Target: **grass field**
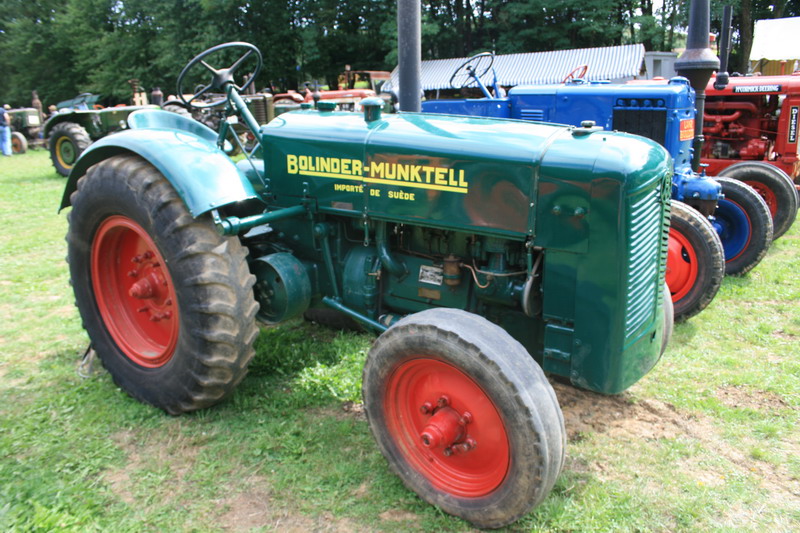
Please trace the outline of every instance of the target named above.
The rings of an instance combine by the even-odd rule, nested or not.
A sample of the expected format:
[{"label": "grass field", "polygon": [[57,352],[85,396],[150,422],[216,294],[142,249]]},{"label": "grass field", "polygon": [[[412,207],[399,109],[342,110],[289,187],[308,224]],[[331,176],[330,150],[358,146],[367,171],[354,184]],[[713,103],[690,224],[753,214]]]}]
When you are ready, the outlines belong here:
[{"label": "grass field", "polygon": [[[132,400],[99,368],[86,379],[77,375],[78,364],[88,342],[73,304],[65,260],[66,216],[56,213],[65,181],[55,173],[44,150],[0,160],[0,422],[0,531],[467,531],[471,526],[422,502],[392,475],[372,440],[360,406],[360,368],[373,337],[345,334],[297,321],[261,332],[251,372],[230,400],[214,408],[175,418]],[[554,384],[566,419],[569,441],[565,471],[545,503],[508,529],[516,531],[799,531],[800,525],[800,227],[799,222],[770,249],[765,261],[745,278],[727,278],[715,301],[702,314],[679,326],[663,360],[646,378],[622,395],[606,397]]]}]

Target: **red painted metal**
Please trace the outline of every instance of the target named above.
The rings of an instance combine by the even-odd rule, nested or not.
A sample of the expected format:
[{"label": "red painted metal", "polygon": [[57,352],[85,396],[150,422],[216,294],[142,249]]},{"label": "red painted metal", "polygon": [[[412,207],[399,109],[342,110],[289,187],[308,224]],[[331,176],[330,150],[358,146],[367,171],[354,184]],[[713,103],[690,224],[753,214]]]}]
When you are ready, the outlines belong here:
[{"label": "red painted metal", "polygon": [[706,88],[706,102],[703,131],[705,138],[702,154],[702,163],[709,165],[707,171],[711,175],[716,175],[729,166],[740,161],[749,160],[762,161],[780,168],[796,181],[800,178],[800,159],[798,153],[800,106],[800,73],[786,76],[731,77],[728,86],[721,90],[713,88],[713,77]]},{"label": "red painted metal", "polygon": [[[453,365],[432,357],[421,356],[402,363],[392,373],[388,380],[385,395],[384,407],[387,429],[406,461],[437,489],[458,497],[482,497],[497,489],[506,477],[510,464],[510,448],[504,421],[491,399],[474,380]],[[446,401],[438,401],[444,396]]]},{"label": "red painted metal", "polygon": [[92,285],[98,309],[108,332],[122,352],[133,362],[146,368],[157,368],[167,363],[173,357],[179,334],[179,319],[173,282],[163,259],[154,242],[144,229],[130,218],[117,215],[103,221],[93,239],[91,255],[91,269]]},{"label": "red painted metal", "polygon": [[778,206],[778,200],[773,190],[761,182],[751,181],[745,181],[745,183],[755,189],[758,193],[765,201],[769,209],[771,216],[774,218],[777,212]]},{"label": "red painted metal", "polygon": [[668,243],[668,254],[666,268],[666,282],[672,294],[673,303],[678,301],[685,297],[696,284],[698,273],[698,258],[694,248],[684,234],[670,227]]}]

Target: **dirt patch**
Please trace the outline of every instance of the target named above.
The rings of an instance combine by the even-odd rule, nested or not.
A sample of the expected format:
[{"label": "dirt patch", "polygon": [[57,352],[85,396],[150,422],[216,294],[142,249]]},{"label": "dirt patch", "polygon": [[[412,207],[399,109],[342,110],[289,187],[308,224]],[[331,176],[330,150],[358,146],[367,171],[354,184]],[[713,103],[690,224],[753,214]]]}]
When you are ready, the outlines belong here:
[{"label": "dirt patch", "polygon": [[382,520],[390,522],[406,522],[419,523],[420,517],[414,513],[408,511],[398,510],[389,510],[382,513],[379,516]]},{"label": "dirt patch", "polygon": [[728,386],[715,390],[715,396],[720,402],[729,407],[738,408],[746,408],[756,410],[778,410],[790,407],[781,397],[774,393],[766,391],[755,390],[737,386]]},{"label": "dirt patch", "polygon": [[107,472],[105,478],[111,489],[120,499],[129,504],[133,504],[136,500],[135,493],[135,473],[143,469],[162,470],[166,468],[170,470],[172,475],[165,480],[166,484],[176,486],[176,491],[165,491],[167,498],[176,498],[180,492],[178,489],[187,474],[194,466],[199,449],[191,444],[187,438],[177,432],[179,425],[165,430],[162,437],[150,440],[140,441],[140,436],[132,431],[123,431],[112,436],[112,440],[127,454],[128,460],[127,464],[121,468]]},{"label": "dirt patch", "polygon": [[[753,459],[748,452],[757,442],[745,442],[743,447],[734,447],[722,438],[719,428],[707,417],[680,412],[671,404],[653,399],[637,399],[629,392],[611,396],[606,396],[573,388],[556,382],[554,387],[564,414],[568,440],[576,442],[590,432],[608,435],[622,442],[646,439],[670,439],[682,437],[698,441],[706,451],[725,459],[741,472],[759,477],[762,487],[776,498],[793,499],[800,497],[800,480],[793,478],[785,465],[778,465]],[[724,476],[699,465],[692,465],[690,460],[681,471],[690,475],[699,483],[713,486],[724,483]],[[751,400],[752,395],[746,395],[749,401],[761,406],[787,405],[778,397],[764,392],[764,396],[758,400]],[[614,476],[601,464],[587,464],[587,469],[601,473],[605,477]],[[791,449],[783,450],[790,455],[800,452],[796,442],[786,443]],[[740,392],[724,391],[723,395],[733,397]]]}]

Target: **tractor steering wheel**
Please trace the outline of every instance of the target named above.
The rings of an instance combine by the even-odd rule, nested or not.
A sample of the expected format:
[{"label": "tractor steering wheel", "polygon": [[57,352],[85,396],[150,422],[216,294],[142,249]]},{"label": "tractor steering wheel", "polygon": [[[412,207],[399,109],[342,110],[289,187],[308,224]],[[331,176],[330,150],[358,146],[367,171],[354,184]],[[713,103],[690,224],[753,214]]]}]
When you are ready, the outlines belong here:
[{"label": "tractor steering wheel", "polygon": [[[223,99],[210,102],[197,103],[195,100],[211,90],[226,93],[226,87],[231,84],[237,91],[242,92],[255,80],[263,64],[263,60],[260,50],[253,45],[243,42],[230,42],[215,46],[206,50],[191,60],[180,73],[177,83],[178,97],[186,106],[202,109],[217,106]],[[190,70],[199,63],[213,75],[209,84],[196,87],[193,96],[187,101],[184,97],[183,88],[185,79]],[[246,50],[229,68],[216,69],[203,60],[208,56],[222,50],[231,48],[242,48]],[[256,63],[251,73],[246,75],[246,81],[241,87],[235,84],[234,73],[251,56],[255,57]]]},{"label": "tractor steering wheel", "polygon": [[567,82],[577,78],[583,78],[587,74],[588,68],[588,64],[583,64],[573,69],[562,81],[563,84],[566,84]]},{"label": "tractor steering wheel", "polygon": [[459,66],[450,78],[450,86],[454,89],[462,89],[472,86],[476,80],[481,78],[489,72],[492,67],[495,55],[491,52],[483,52],[473,56]]}]

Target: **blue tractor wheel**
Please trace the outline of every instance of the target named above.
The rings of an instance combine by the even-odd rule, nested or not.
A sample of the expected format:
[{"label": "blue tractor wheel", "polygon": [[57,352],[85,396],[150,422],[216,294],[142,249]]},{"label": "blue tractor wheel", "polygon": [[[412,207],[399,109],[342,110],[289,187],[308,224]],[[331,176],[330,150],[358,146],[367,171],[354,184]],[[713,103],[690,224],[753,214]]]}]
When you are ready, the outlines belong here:
[{"label": "blue tractor wheel", "polygon": [[720,177],[716,180],[721,184],[724,199],[720,200],[714,213],[712,222],[721,239],[725,255],[725,272],[729,275],[741,275],[747,273],[763,259],[772,241],[773,229],[771,216],[767,204],[753,188],[739,181],[729,178]]}]

